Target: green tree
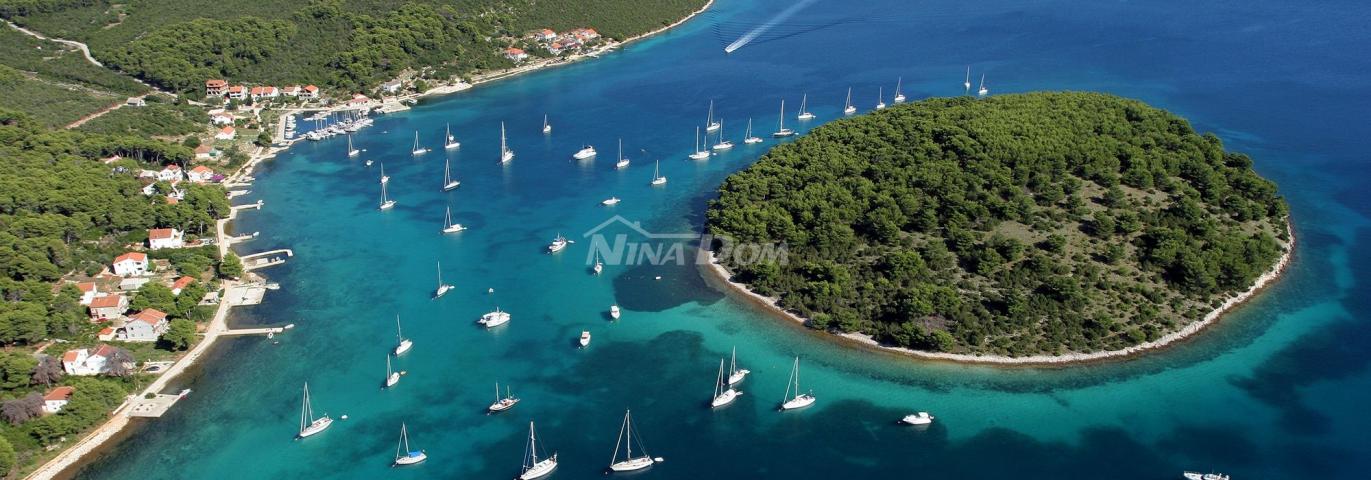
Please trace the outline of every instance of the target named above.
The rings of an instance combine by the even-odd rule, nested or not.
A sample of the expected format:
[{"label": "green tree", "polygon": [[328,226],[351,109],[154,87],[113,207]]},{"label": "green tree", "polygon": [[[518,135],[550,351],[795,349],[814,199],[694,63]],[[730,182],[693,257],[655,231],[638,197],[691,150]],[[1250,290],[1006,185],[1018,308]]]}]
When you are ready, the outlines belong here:
[{"label": "green tree", "polygon": [[223,258],[218,267],[219,275],[222,278],[236,279],[242,276],[244,272],[242,262],[236,254],[229,252]]},{"label": "green tree", "polygon": [[195,341],[196,331],[195,322],[185,319],[175,319],[170,322],[168,329],[161,337],[160,341],[171,349],[176,350],[185,350]]},{"label": "green tree", "polygon": [[156,309],[165,313],[176,312],[176,297],[168,286],[156,281],[150,281],[138,289],[137,293],[130,302],[130,305],[133,310],[142,310],[150,308]]}]

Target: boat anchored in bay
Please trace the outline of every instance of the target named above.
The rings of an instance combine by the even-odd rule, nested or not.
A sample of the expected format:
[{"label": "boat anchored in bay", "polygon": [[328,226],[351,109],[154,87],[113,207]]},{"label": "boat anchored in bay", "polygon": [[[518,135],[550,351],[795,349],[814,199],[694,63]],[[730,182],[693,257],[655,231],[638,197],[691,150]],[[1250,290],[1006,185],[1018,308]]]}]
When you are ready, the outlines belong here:
[{"label": "boat anchored in bay", "polygon": [[[626,472],[642,470],[651,466],[657,462],[665,461],[662,457],[653,457],[648,454],[642,443],[640,435],[635,435],[631,417],[631,412],[626,410],[626,412],[609,468],[610,472]],[[621,445],[624,446],[624,457],[621,461],[619,455]],[[635,445],[639,447],[639,455],[635,456],[632,449]]]},{"label": "boat anchored in bay", "polygon": [[454,288],[454,285],[443,283],[442,277],[441,262],[438,260],[437,267],[437,285],[432,298],[436,299],[440,298]]},{"label": "boat anchored in bay", "polygon": [[409,351],[413,347],[413,342],[403,336],[401,329],[400,318],[397,313],[396,317],[397,335],[398,343],[394,349],[394,355],[399,356]]},{"label": "boat anchored in bay", "polygon": [[780,103],[780,113],[779,117],[778,130],[771,135],[774,137],[786,137],[795,135],[794,131],[785,127],[784,126],[784,99],[782,99]]},{"label": "boat anchored in bay", "polygon": [[710,403],[711,408],[718,408],[732,403],[741,392],[736,390],[726,383],[724,368],[724,360],[721,358],[715,384],[714,393]]},{"label": "boat anchored in bay", "polygon": [[815,403],[816,399],[811,393],[800,393],[799,378],[799,358],[795,357],[794,364],[787,386],[787,390],[780,406],[780,411],[798,409],[810,406]]},{"label": "boat anchored in bay", "polygon": [[450,124],[447,124],[445,132],[445,142],[444,147],[446,150],[450,150],[460,148],[460,144],[450,132]]},{"label": "boat anchored in bay", "polygon": [[538,448],[534,426],[534,422],[530,421],[529,440],[527,444],[525,456],[524,460],[518,480],[531,480],[545,476],[551,473],[557,466],[557,453],[555,452],[550,456],[540,461],[538,455]]},{"label": "boat anchored in bay", "polygon": [[333,421],[330,417],[326,414],[316,419],[314,416],[307,382],[305,382],[303,390],[302,412],[300,419],[300,427],[296,438],[301,439],[320,433],[330,427]]},{"label": "boat anchored in bay", "polygon": [[416,130],[411,154],[415,156],[423,155],[429,152],[429,149],[422,147],[419,142],[419,132]]},{"label": "boat anchored in bay", "polygon": [[728,384],[731,385],[741,382],[751,372],[746,369],[740,369],[737,367],[736,356],[736,348],[734,346],[730,362],[730,366],[728,380]]},{"label": "boat anchored in bay", "polygon": [[719,137],[719,142],[712,146],[712,149],[716,151],[720,151],[732,149],[734,146],[733,142],[725,138],[723,133],[722,126],[722,121],[720,122]]},{"label": "boat anchored in bay", "polygon": [[515,397],[510,393],[510,389],[508,385],[506,387],[506,393],[504,397],[500,397],[498,381],[495,385],[495,396],[496,400],[490,405],[488,407],[488,413],[492,414],[502,412],[513,408],[520,400],[519,398]]},{"label": "boat anchored in bay", "polygon": [[489,329],[508,323],[511,319],[511,315],[507,312],[502,311],[497,305],[495,310],[482,315],[478,320],[477,323],[482,325]]},{"label": "boat anchored in bay", "polygon": [[447,207],[444,224],[442,231],[444,233],[455,233],[463,231],[466,229],[462,224],[453,222],[450,207]]},{"label": "boat anchored in bay", "polygon": [[396,454],[393,466],[402,466],[418,464],[428,459],[425,451],[419,450],[411,450],[408,441],[406,424],[402,423],[401,435],[400,440],[397,446]]}]

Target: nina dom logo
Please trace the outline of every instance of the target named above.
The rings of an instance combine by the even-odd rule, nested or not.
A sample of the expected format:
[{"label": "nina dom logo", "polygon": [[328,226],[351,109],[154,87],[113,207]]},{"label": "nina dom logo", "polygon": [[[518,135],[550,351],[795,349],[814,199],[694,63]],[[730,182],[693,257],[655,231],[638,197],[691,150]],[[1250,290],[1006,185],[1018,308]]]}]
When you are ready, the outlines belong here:
[{"label": "nina dom logo", "polygon": [[[631,221],[617,214],[582,234],[590,243],[586,259],[587,265],[594,265],[597,261],[607,265],[685,265],[691,262],[702,265],[710,263],[709,247],[714,247],[715,256],[734,265],[745,265],[763,263],[787,264],[788,254],[785,244],[748,242],[737,242],[726,236],[692,232],[676,233],[654,233],[643,228],[640,222]],[[695,245],[705,247],[696,249]]]}]

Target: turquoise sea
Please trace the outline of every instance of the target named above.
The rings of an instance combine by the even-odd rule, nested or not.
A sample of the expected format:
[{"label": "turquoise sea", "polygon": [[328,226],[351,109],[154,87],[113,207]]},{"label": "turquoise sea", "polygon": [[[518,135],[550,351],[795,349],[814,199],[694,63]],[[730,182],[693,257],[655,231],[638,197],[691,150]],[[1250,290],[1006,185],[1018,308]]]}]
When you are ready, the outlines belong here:
[{"label": "turquoise sea", "polygon": [[[809,3],[730,56],[722,48],[795,2],[772,0],[719,0],[711,11],[675,30],[596,60],[527,75],[422,103],[412,111],[383,117],[353,140],[365,153],[348,160],[343,138],[302,144],[261,167],[252,194],[235,202],[266,201],[265,210],[245,213],[234,227],[263,237],[238,247],[243,253],[289,246],[296,257],[265,272],[284,287],[259,306],[234,311],[236,325],[295,323],[299,327],[276,339],[250,338],[226,342],[199,371],[174,386],[195,391],[163,419],[147,423],[73,475],[93,479],[267,478],[510,478],[518,474],[529,420],[562,462],[552,479],[603,478],[625,409],[631,409],[649,452],[666,458],[641,478],[1178,478],[1182,469],[1226,471],[1238,479],[1365,478],[1370,470],[1371,336],[1371,243],[1367,104],[1371,106],[1371,10],[1365,2],[1187,1],[821,1]],[[735,149],[698,163],[684,159],[710,100],[736,142],[749,116],[762,134],[774,130],[779,100],[787,100],[788,124],[804,131],[839,116],[847,87],[863,112],[875,105],[879,86],[889,101],[898,76],[910,100],[961,94],[966,66],[996,94],[1040,90],[1097,90],[1132,97],[1172,110],[1249,155],[1290,201],[1299,245],[1294,264],[1278,284],[1194,339],[1133,361],[1055,369],[1010,369],[925,362],[852,349],[771,318],[706,286],[693,266],[611,266],[598,278],[587,271],[584,232],[617,214],[655,233],[699,230],[706,201],[724,177],[754,161],[773,141]],[[715,412],[705,407],[719,360],[734,347],[751,374],[737,403]],[[451,193],[439,192],[445,151],[409,156],[414,131],[434,148],[448,122],[463,146],[449,155],[463,185]],[[309,381],[316,411],[349,416],[318,437],[295,441],[302,384]],[[776,413],[793,356],[802,357],[802,381],[820,400],[806,411]],[[409,374],[392,390],[379,389],[398,312],[416,347],[394,363]],[[430,459],[416,468],[391,468],[401,421]],[[509,383],[523,402],[506,415],[486,416],[495,382]],[[396,209],[378,212],[378,171],[364,159],[384,160]],[[514,315],[510,325],[488,332],[473,321],[497,304]],[[897,426],[895,420],[915,410],[930,410],[939,420],[925,430]],[[518,157],[505,167],[496,163],[501,120]],[[430,301],[437,259],[455,291]],[[445,204],[470,231],[440,235]],[[578,242],[556,256],[542,251],[558,232]],[[804,93],[817,121],[794,123],[794,111]],[[577,162],[569,158],[585,142],[599,147],[599,159]],[[612,168],[618,138],[634,163],[625,171]],[[604,311],[614,302],[626,308],[621,321],[609,322]],[[668,185],[648,187],[657,158]],[[574,348],[582,329],[595,336],[589,349]],[[545,112],[555,127],[550,137],[539,133]],[[613,194],[624,201],[611,209],[598,203]]]}]

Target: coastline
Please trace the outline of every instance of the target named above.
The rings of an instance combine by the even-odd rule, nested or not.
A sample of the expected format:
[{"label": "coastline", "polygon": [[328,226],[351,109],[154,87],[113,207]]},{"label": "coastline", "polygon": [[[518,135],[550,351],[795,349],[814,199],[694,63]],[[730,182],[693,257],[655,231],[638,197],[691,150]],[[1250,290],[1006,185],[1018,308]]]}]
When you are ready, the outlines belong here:
[{"label": "coastline", "polygon": [[[1055,366],[1060,367],[1107,361],[1119,361],[1151,351],[1161,349],[1192,336],[1214,324],[1224,315],[1250,299],[1284,274],[1293,258],[1297,242],[1291,222],[1287,217],[1286,228],[1289,239],[1284,252],[1275,265],[1256,279],[1250,288],[1229,298],[1201,319],[1193,322],[1156,340],[1121,349],[1086,353],[1072,353],[1061,355],[1035,355],[1020,357],[918,351],[909,348],[884,345],[869,335],[861,333],[830,334],[819,332],[819,336],[870,350],[926,360],[1005,367]],[[725,293],[755,305],[776,318],[790,321],[802,326],[806,325],[807,319],[778,306],[778,299],[753,292],[744,284],[733,281],[731,273],[718,262],[714,252],[710,252],[708,265],[701,268],[706,274],[707,280],[715,280],[727,286]]]}]

